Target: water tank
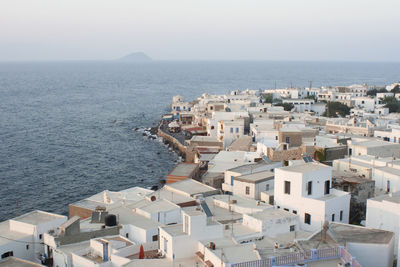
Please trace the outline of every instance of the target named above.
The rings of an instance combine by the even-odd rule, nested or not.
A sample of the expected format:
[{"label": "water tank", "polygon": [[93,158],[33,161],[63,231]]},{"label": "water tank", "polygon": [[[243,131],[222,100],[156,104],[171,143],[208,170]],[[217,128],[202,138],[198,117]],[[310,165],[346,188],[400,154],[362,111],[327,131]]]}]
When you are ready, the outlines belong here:
[{"label": "water tank", "polygon": [[110,214],[106,216],[105,219],[105,225],[108,226],[116,226],[117,224],[117,219],[116,215],[112,214]]}]

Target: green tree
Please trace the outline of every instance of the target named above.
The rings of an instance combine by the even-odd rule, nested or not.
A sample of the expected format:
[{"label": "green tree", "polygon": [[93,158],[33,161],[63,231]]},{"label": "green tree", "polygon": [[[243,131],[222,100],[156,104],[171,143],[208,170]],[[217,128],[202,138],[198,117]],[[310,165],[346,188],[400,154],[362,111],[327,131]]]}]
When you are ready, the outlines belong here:
[{"label": "green tree", "polygon": [[264,103],[273,103],[273,94],[271,93],[265,93],[263,94],[262,95],[263,100],[264,98]]},{"label": "green tree", "polygon": [[337,102],[331,101],[327,103],[326,110],[323,115],[323,116],[330,117],[338,117],[339,114],[341,117],[345,117],[345,116],[350,114],[350,107],[340,102]]},{"label": "green tree", "polygon": [[382,101],[383,104],[385,104],[385,107],[389,109],[389,113],[398,112],[400,112],[400,101],[395,98],[396,97],[391,96],[389,97],[385,97]]},{"label": "green tree", "polygon": [[375,89],[377,88],[367,91],[367,95],[370,96],[376,96],[378,92],[379,93],[384,93],[389,92],[384,88]]},{"label": "green tree", "polygon": [[291,103],[278,103],[274,105],[277,106],[281,106],[283,107],[285,111],[289,111],[293,109],[294,107],[295,106]]}]

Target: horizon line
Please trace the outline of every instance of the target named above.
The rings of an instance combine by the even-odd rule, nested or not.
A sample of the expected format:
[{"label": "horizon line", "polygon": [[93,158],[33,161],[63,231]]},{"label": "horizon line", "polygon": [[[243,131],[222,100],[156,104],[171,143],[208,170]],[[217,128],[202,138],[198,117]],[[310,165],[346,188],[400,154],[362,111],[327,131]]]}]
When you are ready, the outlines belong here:
[{"label": "horizon line", "polygon": [[336,63],[400,63],[400,60],[367,60],[339,59],[341,60],[333,59],[323,59],[319,60],[313,59],[307,60],[309,59],[152,59],[148,61],[127,61],[121,60],[118,58],[116,59],[20,59],[4,60],[0,60],[0,63],[39,63],[62,62],[110,62],[133,63],[148,64],[160,62],[308,62],[312,62],[319,63],[317,62]]}]

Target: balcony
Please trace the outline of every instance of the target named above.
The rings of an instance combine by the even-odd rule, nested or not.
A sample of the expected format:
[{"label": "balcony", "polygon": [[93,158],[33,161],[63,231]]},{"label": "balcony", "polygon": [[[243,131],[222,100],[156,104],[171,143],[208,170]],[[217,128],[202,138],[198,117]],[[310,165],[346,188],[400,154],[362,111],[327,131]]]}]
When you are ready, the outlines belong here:
[{"label": "balcony", "polygon": [[265,259],[254,261],[238,263],[231,264],[231,267],[256,267],[261,266],[266,267],[281,266],[285,266],[297,264],[302,263],[312,263],[328,261],[332,260],[337,259],[345,263],[350,263],[352,267],[361,267],[357,260],[353,257],[351,255],[345,248],[340,246],[340,247],[317,249],[310,250],[303,252],[298,252],[280,256],[276,257],[270,257]]}]

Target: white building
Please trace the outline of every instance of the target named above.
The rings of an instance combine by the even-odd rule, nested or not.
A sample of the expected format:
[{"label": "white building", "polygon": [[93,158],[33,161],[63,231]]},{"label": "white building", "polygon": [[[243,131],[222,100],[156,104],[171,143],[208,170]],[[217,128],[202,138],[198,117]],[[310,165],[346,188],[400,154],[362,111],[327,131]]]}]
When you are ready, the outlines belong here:
[{"label": "white building", "polygon": [[400,157],[400,144],[398,144],[376,140],[361,141],[361,142],[350,140],[352,141],[348,141],[349,151],[349,155],[354,155],[358,156],[363,155],[368,155],[380,157]]},{"label": "white building", "polygon": [[28,260],[37,262],[40,257],[40,254],[44,253],[43,238],[45,233],[56,228],[63,223],[67,221],[67,217],[60,215],[37,210],[36,210],[0,223],[0,254],[2,259],[11,256],[13,256]]},{"label": "white building", "polygon": [[325,221],[329,222],[334,221],[348,223],[349,217],[349,213],[350,197],[349,193],[337,190],[331,188],[332,168],[320,163],[311,162],[298,165],[289,166],[275,169],[275,182],[274,189],[275,205],[279,208],[292,212],[299,215],[301,226],[304,230],[311,231],[319,230]]},{"label": "white building", "polygon": [[261,171],[259,172],[255,172],[248,174],[235,177],[234,178],[233,191],[233,195],[237,195],[254,199],[260,200],[260,196],[261,192],[266,191],[273,189],[274,183],[274,173],[270,171]]},{"label": "white building", "polygon": [[[400,192],[395,192],[397,193],[393,193],[379,196],[372,199],[368,199],[367,202],[366,227],[370,227],[385,230],[393,232],[395,236],[394,249],[394,254],[398,259],[399,253],[399,238],[400,216]],[[400,261],[397,259],[397,266],[400,267]]]},{"label": "white building", "polygon": [[206,214],[200,211],[194,210],[192,211],[187,211],[183,212],[182,217],[183,224],[179,224],[162,227],[159,228],[159,237],[160,235],[159,249],[165,254],[168,259],[179,259],[192,257],[198,250],[198,240],[205,240],[210,238],[217,239],[223,237],[223,225],[217,222],[211,220],[211,218],[207,218]]},{"label": "white building", "polygon": [[377,130],[374,132],[374,136],[379,138],[383,140],[384,141],[386,141],[394,143],[399,143],[400,145],[400,127],[398,128],[393,128],[385,130]]},{"label": "white building", "polygon": [[238,119],[234,120],[223,120],[218,123],[218,132],[217,134],[218,140],[223,142],[225,148],[232,144],[232,142],[238,139],[243,136],[244,136],[244,127],[245,129],[244,119]]},{"label": "white building", "polygon": [[274,237],[281,234],[293,233],[293,239],[296,230],[299,230],[299,216],[289,212],[283,210],[273,209],[266,209],[266,210],[259,212],[251,214],[243,214],[243,225],[248,227],[269,237]]},{"label": "white building", "polygon": [[[234,180],[238,177],[249,177],[248,175],[259,173],[259,174],[252,177],[263,176],[270,177],[270,173],[272,173],[274,169],[282,166],[282,162],[273,162],[269,163],[263,161],[256,163],[243,165],[233,168],[226,170],[224,174],[224,183],[222,184],[222,188],[224,192],[232,192],[236,191],[240,195],[247,192],[241,187],[244,185],[243,182],[239,181],[240,189],[236,188],[235,190],[234,188],[236,184]],[[256,192],[259,192],[273,190],[273,177],[270,178],[272,179],[268,178],[265,182],[262,178],[254,178],[255,180],[259,179],[257,188],[261,190]],[[256,193],[257,196],[259,200],[259,193]],[[250,194],[247,194],[246,197],[250,197]],[[238,192],[239,190],[243,192],[240,193]],[[254,183],[254,188],[256,187]]]}]

